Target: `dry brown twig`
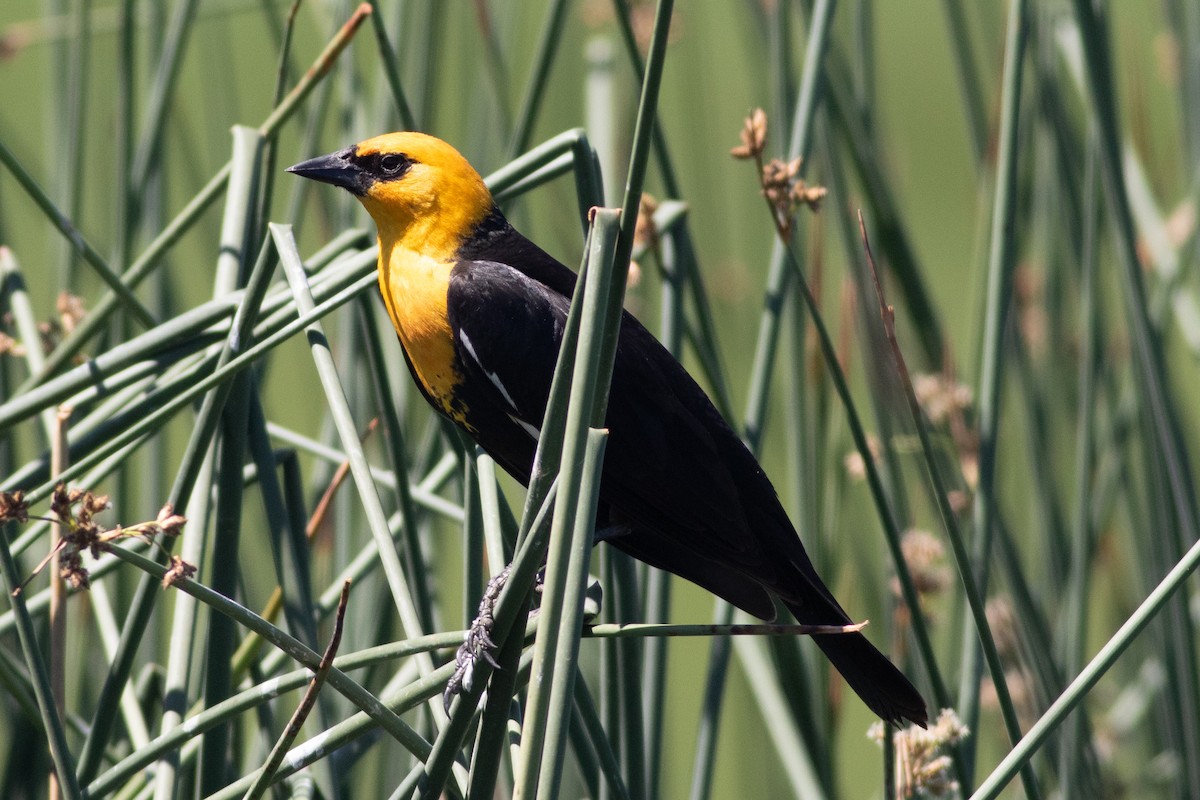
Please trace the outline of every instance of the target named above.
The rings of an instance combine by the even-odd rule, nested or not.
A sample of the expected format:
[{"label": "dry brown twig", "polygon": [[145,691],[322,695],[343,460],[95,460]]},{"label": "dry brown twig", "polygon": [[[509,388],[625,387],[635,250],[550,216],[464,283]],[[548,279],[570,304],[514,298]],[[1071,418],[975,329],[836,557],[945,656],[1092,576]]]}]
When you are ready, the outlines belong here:
[{"label": "dry brown twig", "polygon": [[292,743],[299,734],[316,701],[317,697],[327,678],[341,642],[351,582],[347,580],[343,585],[337,609],[331,638],[316,670],[299,704],[256,778],[244,797],[256,799],[262,797],[272,780]]}]

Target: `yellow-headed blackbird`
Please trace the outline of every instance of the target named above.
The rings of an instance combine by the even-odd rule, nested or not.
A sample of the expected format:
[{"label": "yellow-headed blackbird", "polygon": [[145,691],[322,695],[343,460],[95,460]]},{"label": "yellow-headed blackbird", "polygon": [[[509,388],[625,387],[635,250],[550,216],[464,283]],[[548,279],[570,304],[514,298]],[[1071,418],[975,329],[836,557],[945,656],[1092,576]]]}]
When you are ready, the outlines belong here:
[{"label": "yellow-headed blackbird", "polygon": [[[294,174],[348,189],[369,212],[378,227],[380,289],[417,387],[432,406],[463,428],[510,474],[527,484],[576,275],[509,225],[476,170],[448,143],[421,133],[403,132],[379,136],[289,168]],[[773,619],[776,595],[801,623],[841,625],[851,621],[818,576],[763,469],[678,361],[628,312],[621,325],[606,421],[610,434],[603,464],[600,519],[608,542],[636,558],[694,582],[757,617]],[[926,722],[926,706],[916,689],[863,635],[856,633],[812,637],[867,706],[887,722]]]}]

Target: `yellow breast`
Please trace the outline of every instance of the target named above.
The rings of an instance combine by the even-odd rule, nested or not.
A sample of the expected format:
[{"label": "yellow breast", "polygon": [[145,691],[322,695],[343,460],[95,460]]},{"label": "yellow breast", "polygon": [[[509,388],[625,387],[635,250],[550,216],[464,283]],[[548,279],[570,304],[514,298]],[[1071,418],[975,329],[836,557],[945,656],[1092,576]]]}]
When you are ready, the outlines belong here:
[{"label": "yellow breast", "polygon": [[386,250],[381,248],[379,270],[380,289],[390,317],[420,383],[442,411],[460,424],[466,425],[464,408],[461,402],[455,400],[454,391],[462,378],[456,366],[452,333],[447,314],[447,293],[452,265],[397,246]]}]

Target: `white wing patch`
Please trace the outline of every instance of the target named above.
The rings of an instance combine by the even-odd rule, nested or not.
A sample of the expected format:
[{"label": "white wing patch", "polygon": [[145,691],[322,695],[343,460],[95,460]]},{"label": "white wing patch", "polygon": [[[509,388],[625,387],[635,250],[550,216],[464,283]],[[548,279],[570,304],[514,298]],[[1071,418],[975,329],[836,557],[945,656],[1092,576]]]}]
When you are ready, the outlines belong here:
[{"label": "white wing patch", "polygon": [[540,437],[540,429],[533,425],[519,418],[512,414],[508,414],[509,418],[523,429],[536,441],[538,441]]},{"label": "white wing patch", "polygon": [[[487,370],[481,362],[470,340],[465,331],[459,330],[459,336],[460,340],[468,355],[480,368],[489,380],[501,394],[512,410],[519,413],[516,404],[496,373]],[[509,418],[518,425],[536,441],[540,438],[540,429],[520,418],[513,413],[508,413]]]},{"label": "white wing patch", "polygon": [[459,334],[460,340],[468,354],[476,363],[481,369],[489,380],[498,390],[501,393],[505,400],[514,411],[518,410],[516,404],[496,373],[487,370],[481,362],[477,355],[475,350],[465,331],[460,329]]}]

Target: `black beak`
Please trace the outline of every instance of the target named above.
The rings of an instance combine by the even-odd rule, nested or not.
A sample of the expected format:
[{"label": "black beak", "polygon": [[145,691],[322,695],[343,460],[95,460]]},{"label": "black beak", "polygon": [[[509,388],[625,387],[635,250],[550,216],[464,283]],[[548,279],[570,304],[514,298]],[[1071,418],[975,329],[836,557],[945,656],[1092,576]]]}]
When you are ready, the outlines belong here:
[{"label": "black beak", "polygon": [[354,147],[344,150],[310,159],[290,167],[286,171],[314,180],[345,188],[357,196],[365,195],[372,182],[370,175],[353,162]]}]

